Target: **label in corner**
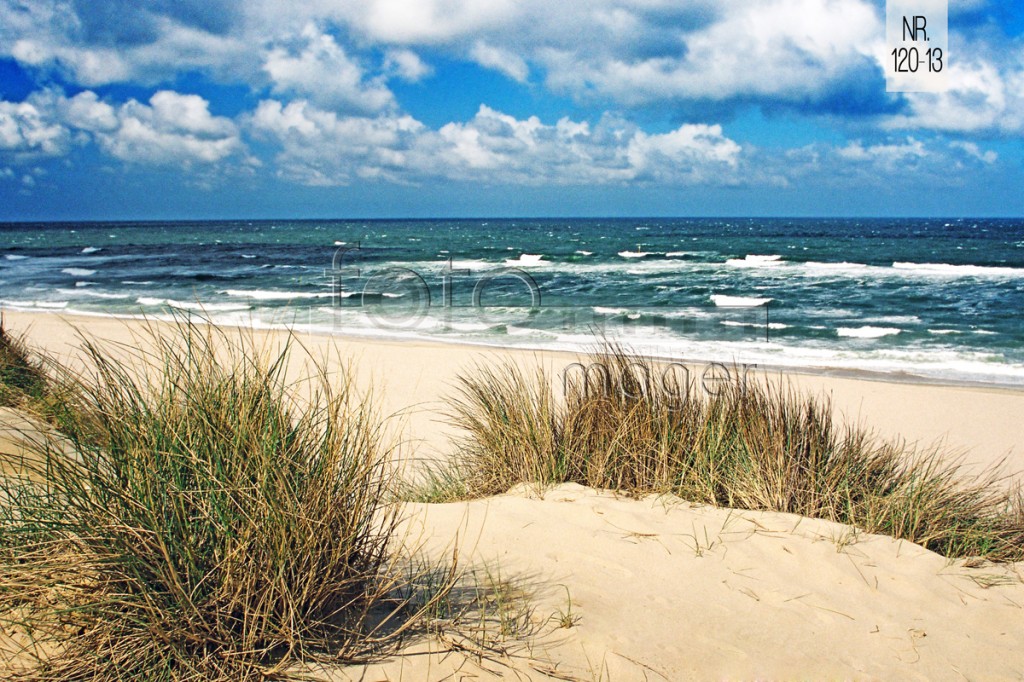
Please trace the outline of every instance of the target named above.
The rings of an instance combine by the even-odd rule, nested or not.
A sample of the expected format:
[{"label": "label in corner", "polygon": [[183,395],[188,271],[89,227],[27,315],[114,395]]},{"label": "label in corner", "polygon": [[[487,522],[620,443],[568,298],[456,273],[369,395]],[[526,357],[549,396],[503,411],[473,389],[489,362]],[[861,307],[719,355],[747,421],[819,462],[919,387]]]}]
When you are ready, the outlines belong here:
[{"label": "label in corner", "polygon": [[941,92],[948,89],[947,78],[949,64],[948,45],[948,0],[886,0],[886,36],[885,71],[887,92]]}]

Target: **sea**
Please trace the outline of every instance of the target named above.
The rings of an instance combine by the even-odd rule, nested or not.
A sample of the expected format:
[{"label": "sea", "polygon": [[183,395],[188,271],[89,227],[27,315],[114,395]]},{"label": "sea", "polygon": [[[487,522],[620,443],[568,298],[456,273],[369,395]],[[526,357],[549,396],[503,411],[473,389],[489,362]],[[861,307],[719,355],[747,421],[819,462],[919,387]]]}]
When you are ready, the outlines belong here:
[{"label": "sea", "polygon": [[47,223],[0,223],[0,309],[123,317],[178,318],[382,339],[412,339],[525,348],[588,351],[606,339],[655,357],[818,371],[869,373],[888,377],[1024,387],[1024,219],[708,219],[558,219],[215,221]]}]

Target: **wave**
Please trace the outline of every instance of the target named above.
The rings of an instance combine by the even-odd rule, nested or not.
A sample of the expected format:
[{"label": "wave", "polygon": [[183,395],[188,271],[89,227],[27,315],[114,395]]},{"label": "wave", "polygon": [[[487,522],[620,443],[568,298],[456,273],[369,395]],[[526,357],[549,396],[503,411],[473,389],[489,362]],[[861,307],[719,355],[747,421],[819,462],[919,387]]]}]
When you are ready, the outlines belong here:
[{"label": "wave", "polygon": [[505,260],[505,265],[508,266],[529,267],[533,267],[550,265],[552,262],[543,260],[543,255],[529,254],[523,253],[518,259],[512,260]]},{"label": "wave", "polygon": [[953,329],[927,329],[928,333],[936,335],[956,335],[963,333],[959,330]]},{"label": "wave", "polygon": [[652,255],[652,252],[640,251],[632,251],[626,250],[618,252],[618,255],[623,258],[643,258],[647,256]]},{"label": "wave", "polygon": [[71,296],[85,296],[95,298],[114,300],[131,298],[131,294],[119,294],[107,292],[89,290],[81,288],[77,288],[73,290],[65,289],[57,289],[58,293]]},{"label": "wave", "polygon": [[870,266],[862,263],[848,262],[821,262],[809,261],[802,264],[804,268],[816,273],[857,274],[866,272]]},{"label": "wave", "polygon": [[62,273],[78,277],[86,277],[94,275],[96,272],[95,270],[79,268],[70,267],[61,270]]},{"label": "wave", "polygon": [[900,334],[902,330],[898,328],[888,327],[863,326],[855,328],[840,327],[836,330],[839,337],[864,338],[879,338],[887,336]]},{"label": "wave", "polygon": [[764,305],[773,300],[772,298],[754,297],[743,297],[714,294],[710,297],[713,303],[719,307],[755,307]]},{"label": "wave", "polygon": [[1015,278],[1024,277],[1024,268],[996,266],[962,265],[939,263],[928,263],[894,262],[892,268],[920,274],[945,277],[1004,277]]},{"label": "wave", "polygon": [[82,249],[81,252],[83,254],[88,254],[95,253],[102,250],[102,247],[93,247],[89,246]]},{"label": "wave", "polygon": [[784,264],[780,255],[753,255],[748,255],[741,259],[728,259],[725,264],[735,267],[773,267]]},{"label": "wave", "polygon": [[576,250],[575,253],[580,255],[587,256],[593,255],[593,251],[580,250]]},{"label": "wave", "polygon": [[882,316],[864,317],[860,321],[871,323],[896,324],[916,324],[921,322],[921,318],[916,315],[884,315]]},{"label": "wave", "polygon": [[19,260],[24,260],[29,258],[28,256],[17,254],[6,254],[5,257],[6,260],[14,261]]},{"label": "wave", "polygon": [[235,303],[216,303],[197,301],[188,302],[165,298],[139,297],[136,302],[144,306],[167,306],[175,308],[190,310],[197,310],[209,312],[226,312],[245,311],[250,309],[250,305]]},{"label": "wave", "polygon": [[229,296],[249,298],[257,300],[287,300],[304,299],[327,298],[334,296],[332,292],[321,292],[317,293],[305,292],[281,291],[257,290],[236,290],[232,289],[218,292]]},{"label": "wave", "polygon": [[0,300],[0,306],[16,309],[34,308],[37,309],[62,309],[66,308],[69,302],[65,301],[9,300]]}]

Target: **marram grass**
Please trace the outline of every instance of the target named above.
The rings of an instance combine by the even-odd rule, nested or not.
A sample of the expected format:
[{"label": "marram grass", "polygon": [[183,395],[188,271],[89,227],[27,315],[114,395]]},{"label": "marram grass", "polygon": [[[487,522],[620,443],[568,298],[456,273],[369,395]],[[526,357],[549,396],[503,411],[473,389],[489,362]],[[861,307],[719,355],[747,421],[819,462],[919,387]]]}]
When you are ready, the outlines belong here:
[{"label": "marram grass", "polygon": [[563,384],[539,368],[530,373],[513,364],[480,367],[461,378],[451,417],[463,434],[457,442],[456,464],[449,471],[434,474],[433,480],[447,480],[458,473],[468,496],[497,495],[522,482],[544,486],[570,482],[634,494],[670,493],[691,501],[733,508],[786,512],[854,525],[866,531],[909,540],[950,557],[982,557],[993,560],[1024,559],[1024,506],[1020,492],[999,484],[995,473],[971,477],[940,451],[916,452],[903,444],[874,437],[862,428],[834,424],[829,400],[804,396],[782,383],[734,378],[710,394],[688,386],[644,379],[661,377],[658,363],[609,345],[586,362],[605,366],[606,373],[593,372],[588,383],[578,373]]},{"label": "marram grass", "polygon": [[0,477],[0,630],[22,633],[23,650],[6,661],[6,674],[34,680],[243,680],[287,677],[311,662],[358,662],[389,648],[442,598],[453,574],[423,603],[413,608],[394,536],[399,512],[391,491],[393,474],[375,415],[351,389],[346,375],[331,376],[322,362],[311,379],[298,386],[285,377],[290,348],[271,353],[246,339],[179,321],[168,333],[149,326],[134,350],[85,342],[88,370],[56,373],[64,412],[63,435],[45,438],[37,445],[29,475]]},{"label": "marram grass", "polygon": [[21,407],[33,401],[42,401],[48,393],[48,383],[42,360],[35,358],[22,337],[10,333],[5,326],[2,314],[0,312],[0,407]]}]

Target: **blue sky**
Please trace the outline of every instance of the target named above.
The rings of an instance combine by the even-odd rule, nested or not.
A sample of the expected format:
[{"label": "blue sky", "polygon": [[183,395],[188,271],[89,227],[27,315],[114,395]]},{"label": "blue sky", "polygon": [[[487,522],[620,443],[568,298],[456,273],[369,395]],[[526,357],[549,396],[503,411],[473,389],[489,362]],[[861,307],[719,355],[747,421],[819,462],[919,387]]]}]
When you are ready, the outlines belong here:
[{"label": "blue sky", "polygon": [[295,4],[268,0],[0,0],[0,220],[673,215],[862,215],[1023,216],[1024,210],[1024,12],[1020,2],[949,0],[948,91],[941,93],[886,93],[882,63],[886,56],[884,3],[871,0],[379,0],[311,0]]}]

